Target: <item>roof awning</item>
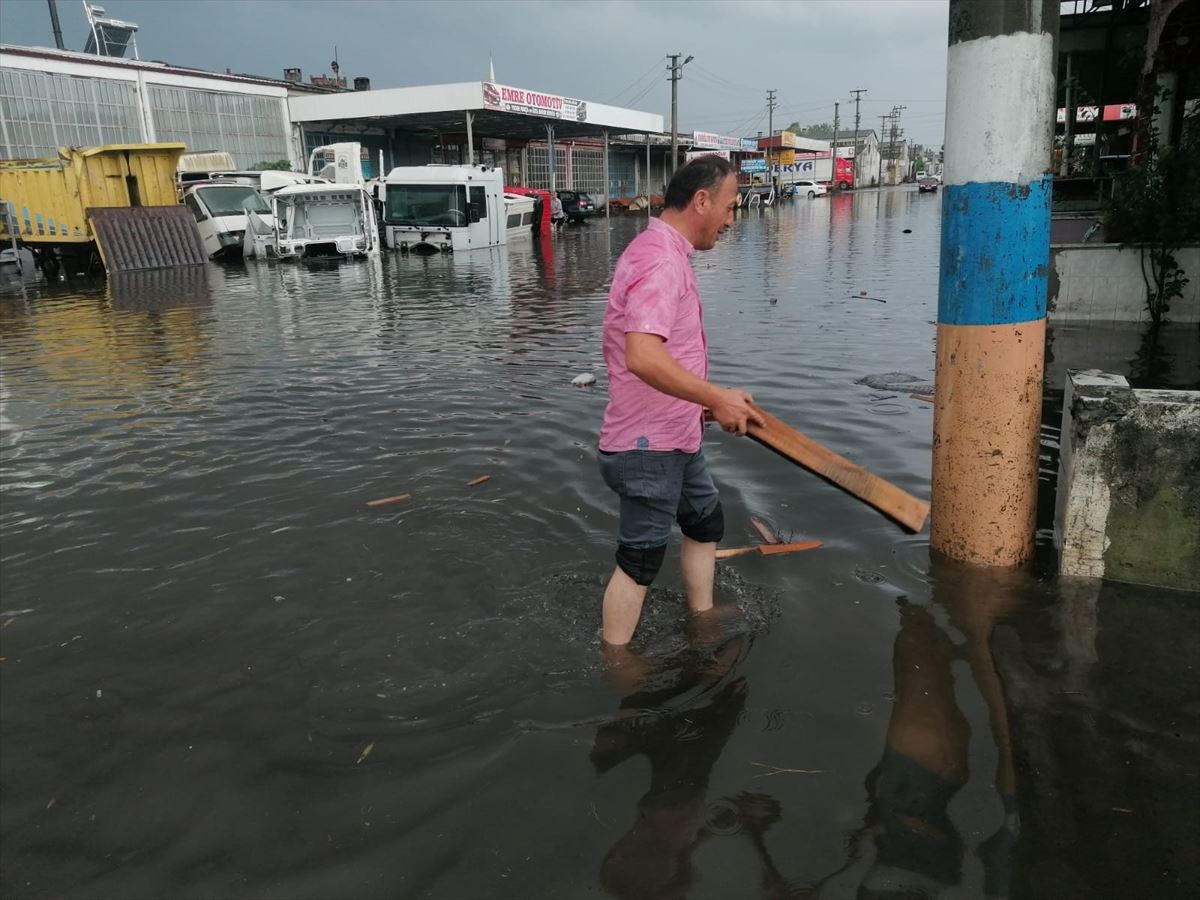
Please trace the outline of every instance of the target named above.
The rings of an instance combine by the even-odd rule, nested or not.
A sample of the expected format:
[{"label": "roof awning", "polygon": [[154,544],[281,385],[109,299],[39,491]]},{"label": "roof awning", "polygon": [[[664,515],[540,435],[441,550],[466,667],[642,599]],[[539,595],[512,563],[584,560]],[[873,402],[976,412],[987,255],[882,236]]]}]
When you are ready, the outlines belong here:
[{"label": "roof awning", "polygon": [[663,116],[486,82],[463,83],[308,96],[288,98],[292,121],[302,125],[339,124],[394,128],[412,133],[434,135],[467,131],[466,112],[472,113],[472,132],[478,136],[521,139],[541,139],[547,137],[547,125],[553,126],[556,138],[600,137],[606,134],[663,133]]}]

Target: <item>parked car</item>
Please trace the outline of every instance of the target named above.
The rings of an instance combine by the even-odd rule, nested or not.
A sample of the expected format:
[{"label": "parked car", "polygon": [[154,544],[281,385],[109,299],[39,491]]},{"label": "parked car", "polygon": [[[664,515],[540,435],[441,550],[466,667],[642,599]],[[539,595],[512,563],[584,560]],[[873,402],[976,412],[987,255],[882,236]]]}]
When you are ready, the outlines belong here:
[{"label": "parked car", "polygon": [[828,194],[828,188],[824,185],[818,182],[809,180],[801,180],[793,183],[793,188],[795,192],[802,195],[806,194],[809,199]]},{"label": "parked car", "polygon": [[574,191],[558,191],[557,195],[562,204],[564,214],[569,221],[581,222],[595,214],[596,210],[593,201],[587,193]]},{"label": "parked car", "polygon": [[929,192],[934,192],[938,191],[939,181],[936,177],[923,177],[918,182],[918,193]]}]

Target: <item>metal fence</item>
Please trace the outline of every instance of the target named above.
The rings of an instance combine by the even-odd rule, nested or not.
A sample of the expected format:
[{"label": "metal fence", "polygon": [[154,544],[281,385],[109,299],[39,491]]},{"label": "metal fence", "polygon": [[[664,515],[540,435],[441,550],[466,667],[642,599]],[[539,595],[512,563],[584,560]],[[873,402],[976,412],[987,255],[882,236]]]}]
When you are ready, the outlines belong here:
[{"label": "metal fence", "polygon": [[288,142],[281,100],[274,97],[222,93],[193,89],[152,85],[148,88],[157,141],[183,141],[190,151],[227,151],[239,166],[289,159]]},{"label": "metal fence", "polygon": [[137,143],[143,140],[142,126],[139,118],[136,86],[131,82],[94,78],[87,79],[0,67],[0,142],[0,155],[11,160],[54,156],[59,146],[93,146],[115,143]]},{"label": "metal fence", "polygon": [[[550,189],[549,148],[545,145],[530,144],[527,153],[529,171],[526,173],[527,185],[535,188]],[[555,150],[556,188],[561,190],[567,188],[566,174],[566,161],[565,148],[556,145]]]},{"label": "metal fence", "polygon": [[604,185],[604,151],[599,149],[571,147],[572,189],[594,195],[594,199],[605,196],[607,192]]}]

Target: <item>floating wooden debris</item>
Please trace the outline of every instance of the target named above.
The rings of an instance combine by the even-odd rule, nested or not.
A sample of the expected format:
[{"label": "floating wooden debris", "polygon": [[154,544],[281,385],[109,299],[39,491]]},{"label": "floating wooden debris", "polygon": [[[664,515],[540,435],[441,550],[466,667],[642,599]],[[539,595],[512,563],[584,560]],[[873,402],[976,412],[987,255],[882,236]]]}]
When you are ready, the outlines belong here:
[{"label": "floating wooden debris", "polygon": [[763,544],[746,547],[717,549],[716,558],[721,560],[749,554],[774,555],[805,551],[821,547],[823,542],[815,540],[803,542]]},{"label": "floating wooden debris", "polygon": [[909,398],[930,403],[934,403],[934,396],[932,395],[912,393]]},{"label": "floating wooden debris", "polygon": [[404,494],[367,501],[366,505],[369,507],[375,507],[394,503],[407,501],[411,499],[412,494]]},{"label": "floating wooden debris", "polygon": [[467,485],[472,487],[477,486],[491,480],[492,475],[484,475],[467,482]]},{"label": "floating wooden debris", "polygon": [[856,295],[851,295],[858,299],[866,299],[871,300],[882,303],[888,303],[885,299],[875,297],[867,295],[866,291],[861,291]]},{"label": "floating wooden debris", "polygon": [[750,521],[752,526],[766,544],[778,544],[783,542],[775,531],[761,519],[751,516]]},{"label": "floating wooden debris", "polygon": [[34,362],[39,362],[56,359],[68,356],[86,352],[91,348],[88,347],[75,347],[54,352],[38,356],[33,358]]},{"label": "floating wooden debris", "polygon": [[772,770],[757,774],[752,777],[767,777],[780,774],[827,774],[826,770],[815,770],[781,767],[752,761],[751,765],[765,769]]}]

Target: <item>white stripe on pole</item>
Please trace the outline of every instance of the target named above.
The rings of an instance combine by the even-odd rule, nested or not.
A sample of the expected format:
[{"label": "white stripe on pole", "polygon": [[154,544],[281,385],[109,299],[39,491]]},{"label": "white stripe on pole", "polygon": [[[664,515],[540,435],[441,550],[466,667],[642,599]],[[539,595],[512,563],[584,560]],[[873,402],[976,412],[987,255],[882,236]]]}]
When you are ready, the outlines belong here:
[{"label": "white stripe on pole", "polygon": [[1039,180],[1050,170],[1055,109],[1054,39],[1050,33],[1024,33],[980,38],[951,45],[948,54],[944,181],[946,185],[989,182],[1027,184]]}]

